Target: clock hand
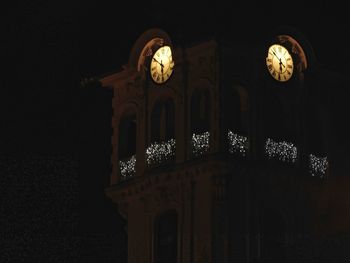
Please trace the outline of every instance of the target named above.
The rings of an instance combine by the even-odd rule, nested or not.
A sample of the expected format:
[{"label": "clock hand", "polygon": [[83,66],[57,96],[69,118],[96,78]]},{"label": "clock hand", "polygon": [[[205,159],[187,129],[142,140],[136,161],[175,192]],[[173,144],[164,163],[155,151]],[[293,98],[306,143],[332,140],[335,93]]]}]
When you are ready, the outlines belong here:
[{"label": "clock hand", "polygon": [[273,50],[271,50],[274,56],[275,55],[278,59],[278,56],[276,54]]},{"label": "clock hand", "polygon": [[284,68],[285,66],[281,60],[281,58],[277,56],[277,54],[272,50],[271,50],[274,56],[278,59],[279,59],[279,64],[283,66]]},{"label": "clock hand", "polygon": [[162,63],[157,60],[158,59],[153,58],[159,65],[160,63],[160,65],[163,69],[164,65]]},{"label": "clock hand", "polygon": [[279,58],[279,63],[281,68],[281,64],[284,68],[285,66],[281,60],[281,58]]},{"label": "clock hand", "polygon": [[274,56],[279,60],[280,72],[282,72],[282,66],[285,67],[285,66],[281,60],[281,58],[277,56],[277,54],[272,50],[271,50]]}]

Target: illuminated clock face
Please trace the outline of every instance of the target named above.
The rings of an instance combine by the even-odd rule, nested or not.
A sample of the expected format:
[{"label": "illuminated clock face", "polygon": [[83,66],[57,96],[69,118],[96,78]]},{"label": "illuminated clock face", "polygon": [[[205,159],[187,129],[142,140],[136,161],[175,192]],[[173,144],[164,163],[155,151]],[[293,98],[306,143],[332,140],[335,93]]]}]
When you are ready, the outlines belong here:
[{"label": "illuminated clock face", "polygon": [[168,46],[161,46],[155,53],[152,58],[150,65],[150,73],[152,78],[156,83],[160,84],[166,82],[170,77],[173,72],[174,66],[174,61],[173,61],[171,48]]},{"label": "illuminated clock face", "polygon": [[272,77],[278,81],[285,82],[289,80],[292,77],[293,73],[294,66],[293,64],[293,60],[288,50],[284,47],[278,44],[274,44],[269,47],[268,52],[266,59],[266,64],[269,71]]}]

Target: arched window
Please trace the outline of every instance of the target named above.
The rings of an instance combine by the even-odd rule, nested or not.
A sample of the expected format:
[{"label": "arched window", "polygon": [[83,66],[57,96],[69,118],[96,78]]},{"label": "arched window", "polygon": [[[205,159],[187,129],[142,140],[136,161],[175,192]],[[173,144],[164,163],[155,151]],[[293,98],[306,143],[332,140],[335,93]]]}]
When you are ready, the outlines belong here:
[{"label": "arched window", "polygon": [[328,166],[328,156],[326,147],[325,142],[325,134],[324,119],[327,117],[321,115],[323,114],[327,115],[326,111],[322,111],[320,108],[321,106],[315,100],[314,103],[309,103],[307,113],[307,134],[309,154],[308,159],[309,171],[312,176],[316,176],[321,178],[325,177],[327,172]]},{"label": "arched window", "polygon": [[248,113],[249,109],[248,94],[246,90],[240,85],[234,85],[232,89],[228,93],[225,99],[225,103],[228,107],[225,107],[226,113],[225,111],[226,116],[228,132],[228,146],[229,152],[233,154],[237,154],[241,156],[245,156],[247,154],[249,145],[248,144]]},{"label": "arched window", "polygon": [[230,93],[228,104],[229,104],[229,113],[228,111],[229,118],[228,125],[230,130],[235,131],[238,133],[241,133],[243,129],[242,124],[242,119],[241,104],[241,100],[237,91],[237,90],[233,89]]},{"label": "arched window", "polygon": [[190,123],[192,138],[191,144],[192,146],[192,154],[195,156],[200,156],[209,151],[210,147],[209,148],[210,128],[210,114],[211,110],[210,99],[210,94],[208,90],[203,90],[199,89],[192,94],[191,101],[191,116]]},{"label": "arched window", "polygon": [[136,115],[131,115],[127,116],[124,116],[121,120],[119,126],[119,158],[122,159],[129,157],[130,157],[136,153]]},{"label": "arched window", "polygon": [[272,138],[277,141],[285,140],[286,141],[290,141],[289,137],[286,133],[285,120],[286,116],[284,107],[278,95],[271,92],[271,94],[265,98],[264,103],[263,111],[264,115],[264,121],[263,123],[266,137]]},{"label": "arched window", "polygon": [[135,169],[136,159],[136,133],[137,135],[136,114],[134,113],[127,113],[120,119],[119,126],[118,152],[119,159],[119,163],[121,178],[123,180],[128,178],[134,175],[136,171]]},{"label": "arched window", "polygon": [[192,95],[191,102],[191,129],[192,133],[199,134],[210,131],[210,112],[211,108],[210,101],[210,94],[208,90],[198,90]]},{"label": "arched window", "polygon": [[159,142],[164,141],[175,138],[175,115],[174,104],[171,99],[164,100],[166,101],[161,100],[156,103],[153,108],[151,116],[151,142]]},{"label": "arched window", "polygon": [[299,157],[297,146],[298,138],[298,124],[295,100],[292,95],[283,90],[266,89],[264,95],[263,108],[262,106],[263,116],[262,121],[264,132],[265,145],[264,147],[265,155],[268,159],[272,159],[290,163],[296,163]]},{"label": "arched window", "polygon": [[321,111],[317,109],[319,108],[317,101],[312,101],[308,104],[307,109],[307,121],[306,123],[307,127],[307,131],[308,145],[309,151],[317,155],[325,155],[326,153],[326,149],[324,141],[324,134],[325,130],[323,126],[323,122],[322,118],[325,118],[325,116],[321,116]]},{"label": "arched window", "polygon": [[154,223],[154,263],[177,263],[177,215],[175,211],[169,211],[157,217]]},{"label": "arched window", "polygon": [[174,103],[172,99],[168,99],[164,100],[159,100],[154,106],[151,115],[151,127],[150,142],[148,147],[146,151],[146,160],[149,166],[158,165],[166,162],[175,158],[175,114]]}]

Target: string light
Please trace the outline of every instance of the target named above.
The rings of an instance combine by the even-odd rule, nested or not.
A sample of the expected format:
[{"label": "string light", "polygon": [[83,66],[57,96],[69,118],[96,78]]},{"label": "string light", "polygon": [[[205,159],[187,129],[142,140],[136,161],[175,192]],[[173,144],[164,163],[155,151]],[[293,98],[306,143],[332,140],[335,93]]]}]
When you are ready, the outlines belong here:
[{"label": "string light", "polygon": [[193,132],[192,139],[192,152],[194,155],[195,156],[200,156],[204,154],[209,151],[209,140],[210,134],[209,132],[205,132],[201,134],[194,134]]},{"label": "string light", "polygon": [[[167,140],[169,141],[152,143],[146,150],[146,160],[149,165],[155,165],[163,163],[175,157],[176,143],[175,139]],[[265,145],[265,152],[270,160],[274,158],[284,162],[296,162],[297,158],[297,148],[292,144],[285,141],[277,142],[272,139],[268,138]],[[231,154],[236,153],[246,157],[249,146],[247,137],[239,135],[228,130],[229,150]],[[201,134],[192,134],[192,153],[197,157],[209,152],[209,144],[210,132],[205,132]],[[325,176],[328,165],[328,157],[318,157],[310,153],[309,158],[309,168],[312,176],[318,176],[322,178]],[[136,171],[136,154],[127,159],[119,161],[121,180],[125,180],[133,176]]]},{"label": "string light", "polygon": [[136,170],[135,168],[136,160],[136,155],[134,155],[129,158],[129,159],[122,161],[121,159],[119,162],[121,178],[121,180],[123,180],[127,179],[131,177],[135,174]]},{"label": "string light", "polygon": [[291,143],[289,143],[284,141],[280,142],[276,142],[269,138],[268,138],[265,145],[265,151],[268,156],[269,159],[275,158],[281,161],[288,162],[292,162],[294,163],[297,159],[297,148]]},{"label": "string light", "polygon": [[146,160],[148,165],[155,165],[163,163],[175,157],[176,142],[175,139],[170,139],[170,140],[162,142],[157,142],[153,143],[147,148],[146,153]]},{"label": "string light", "polygon": [[244,136],[242,136],[232,132],[233,131],[228,131],[229,148],[229,152],[232,154],[235,153],[245,156],[248,150],[248,138]]},{"label": "string light", "polygon": [[310,154],[309,157],[310,162],[309,163],[310,172],[312,176],[315,176],[324,177],[328,166],[328,158],[326,157],[318,157],[312,154]]}]

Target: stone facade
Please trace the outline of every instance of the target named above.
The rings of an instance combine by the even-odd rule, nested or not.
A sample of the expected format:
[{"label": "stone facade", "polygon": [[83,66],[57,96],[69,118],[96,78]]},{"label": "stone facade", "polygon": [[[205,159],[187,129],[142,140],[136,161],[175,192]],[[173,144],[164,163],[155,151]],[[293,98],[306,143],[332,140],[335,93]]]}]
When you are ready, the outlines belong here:
[{"label": "stone facade", "polygon": [[[168,262],[266,262],[282,262],[292,258],[297,243],[321,232],[322,227],[328,227],[332,219],[325,219],[328,197],[324,194],[332,177],[332,147],[326,143],[332,132],[329,128],[319,132],[323,135],[314,136],[323,147],[315,149],[310,142],[314,139],[308,132],[307,124],[313,115],[307,110],[314,83],[322,73],[315,60],[308,42],[298,32],[288,29],[278,36],[288,37],[296,59],[296,72],[290,82],[284,84],[278,83],[268,75],[265,62],[267,46],[272,41],[284,41],[277,37],[269,39],[264,44],[248,45],[244,42],[230,43],[220,40],[209,40],[188,46],[172,46],[170,38],[162,29],[151,29],[139,37],[132,50],[129,61],[120,72],[106,76],[101,79],[103,87],[113,89],[113,102],[112,170],[110,187],[106,188],[106,193],[119,207],[128,224],[128,262],[165,262],[159,250],[157,218],[169,211],[173,211],[176,219],[176,241],[172,245],[176,250],[176,256]],[[175,64],[174,72],[169,81],[161,85],[152,82],[148,76],[147,65],[147,54],[161,40],[172,47]],[[128,152],[128,158],[121,160],[122,148],[134,145]],[[328,113],[328,107],[319,103],[313,106]],[[330,124],[321,117],[320,126]],[[316,157],[311,165],[310,154]]]}]

